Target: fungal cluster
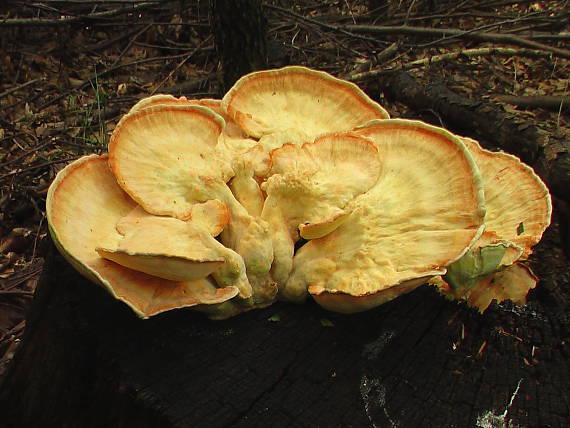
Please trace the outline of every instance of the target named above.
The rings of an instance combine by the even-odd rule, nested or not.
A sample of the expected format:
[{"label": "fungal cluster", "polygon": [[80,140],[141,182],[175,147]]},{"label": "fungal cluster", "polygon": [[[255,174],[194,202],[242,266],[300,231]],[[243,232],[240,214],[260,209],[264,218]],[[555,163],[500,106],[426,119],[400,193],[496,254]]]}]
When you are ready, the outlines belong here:
[{"label": "fungal cluster", "polygon": [[68,165],[57,175],[48,192],[47,215],[51,234],[59,250],[80,273],[99,284],[143,318],[176,308],[191,307],[214,319],[222,319],[281,300],[301,302],[310,296],[326,309],[347,313],[368,310],[430,281],[445,294],[484,311],[493,299],[524,302],[529,289],[535,286],[537,280],[524,262],[550,222],[551,204],[547,188],[530,168],[511,155],[483,150],[477,142],[418,121],[389,118],[387,111],[353,84],[320,71],[295,66],[246,74],[220,100],[179,98],[160,94],[141,100],[124,115],[111,135],[107,154],[85,156]]}]

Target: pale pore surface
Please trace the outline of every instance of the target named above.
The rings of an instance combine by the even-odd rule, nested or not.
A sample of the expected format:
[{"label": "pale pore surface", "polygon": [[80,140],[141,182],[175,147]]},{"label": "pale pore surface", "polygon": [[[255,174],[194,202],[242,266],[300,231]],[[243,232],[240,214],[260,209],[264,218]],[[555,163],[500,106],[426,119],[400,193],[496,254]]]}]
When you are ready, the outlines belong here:
[{"label": "pale pore surface", "polygon": [[129,305],[139,316],[146,317],[174,308],[204,304],[220,303],[237,295],[238,291],[236,287],[217,288],[209,281],[204,279],[177,282],[165,280],[132,270],[100,257],[94,248],[111,245],[121,237],[115,226],[119,219],[125,216],[135,208],[136,204],[117,184],[107,164],[107,156],[90,155],[79,159],[60,172],[50,188],[46,204],[50,230],[56,244],[62,253],[78,271],[93,281],[103,285],[113,296]]},{"label": "pale pore surface", "polygon": [[232,174],[230,166],[217,149],[218,140],[224,125],[223,119],[207,108],[196,106],[167,106],[159,105],[138,110],[124,117],[114,131],[109,144],[109,154],[110,164],[120,186],[148,212],[159,215],[167,215],[183,219],[189,218],[192,207],[195,203],[219,198],[217,194]]},{"label": "pale pore surface", "polygon": [[369,190],[378,180],[380,173],[380,161],[377,149],[371,142],[364,138],[348,134],[322,136],[313,143],[307,143],[302,146],[288,144],[271,152],[272,164],[270,176],[261,188],[267,192],[266,209],[276,206],[287,219],[288,227],[295,229],[302,223],[318,223],[327,221],[343,212],[344,207],[356,196]]},{"label": "pale pore surface", "polygon": [[118,221],[116,228],[122,237],[112,246],[97,249],[100,255],[128,267],[170,280],[182,280],[198,278],[212,274],[220,286],[236,286],[240,291],[240,295],[245,298],[251,297],[251,287],[247,279],[243,260],[239,255],[216,240],[202,224],[192,221],[182,221],[177,218],[153,216],[139,207]]},{"label": "pale pore surface", "polygon": [[259,138],[265,135],[293,129],[302,130],[305,134],[313,137],[325,133],[346,131],[375,118],[389,118],[388,113],[378,104],[373,101],[354,84],[333,77],[329,74],[301,67],[292,66],[281,69],[257,72],[241,77],[222,99],[222,107],[249,135]]},{"label": "pale pore surface", "polygon": [[261,144],[268,153],[275,149],[279,148],[288,143],[299,145],[313,141],[315,136],[309,136],[301,129],[289,129],[262,136],[259,140],[259,144]]},{"label": "pale pore surface", "polygon": [[210,235],[215,236],[219,235],[228,223],[230,219],[230,212],[227,206],[216,198],[202,203],[193,205],[191,211],[191,221],[207,230]]},{"label": "pale pore surface", "polygon": [[322,238],[313,240],[301,248],[295,256],[293,270],[284,292],[286,296],[296,300],[304,298],[308,285],[316,292],[346,293],[355,296],[372,294],[400,283],[418,278],[425,278],[445,272],[445,266],[459,258],[480,235],[484,213],[481,181],[472,158],[458,139],[445,131],[415,121],[377,121],[355,132],[369,138],[377,145],[381,162],[381,175],[373,188],[357,198],[352,205],[354,212],[338,229]]}]

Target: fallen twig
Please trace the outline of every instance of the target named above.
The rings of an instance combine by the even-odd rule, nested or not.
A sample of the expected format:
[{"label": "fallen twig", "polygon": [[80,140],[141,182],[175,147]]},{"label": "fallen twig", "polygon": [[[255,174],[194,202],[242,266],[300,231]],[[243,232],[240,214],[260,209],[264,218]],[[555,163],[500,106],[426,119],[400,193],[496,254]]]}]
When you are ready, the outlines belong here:
[{"label": "fallen twig", "polygon": [[139,36],[146,32],[150,27],[151,29],[151,24],[147,24],[147,25],[138,31],[134,35],[129,41],[127,45],[121,52],[112,64],[110,68],[114,67],[121,61],[123,57],[130,49]]},{"label": "fallen twig", "polygon": [[0,163],[0,168],[3,168],[22,159],[29,155],[42,149],[50,144],[52,144],[52,141],[50,140],[32,148],[17,156],[1,164]]},{"label": "fallen twig", "polygon": [[16,272],[8,278],[2,280],[3,290],[13,290],[21,284],[31,279],[38,277],[41,273],[43,269],[44,260],[40,258],[37,258],[29,265],[21,270]]},{"label": "fallen twig", "polygon": [[82,82],[72,89],[50,99],[46,102],[37,107],[37,111],[40,111],[66,97],[74,91],[81,90],[88,86],[97,79],[108,75],[122,68],[148,63],[173,59],[182,58],[189,54],[185,53],[183,54],[168,56],[162,56],[150,58],[145,58],[127,63],[115,65],[99,73],[97,73]]},{"label": "fallen twig", "polygon": [[0,344],[7,340],[11,340],[14,339],[14,336],[20,336],[25,327],[25,320],[21,320],[18,324],[7,331],[0,338]]},{"label": "fallen twig", "polygon": [[570,40],[570,33],[560,33],[558,34],[542,34],[530,35],[527,37],[534,39],[542,39],[563,40]]},{"label": "fallen twig", "polygon": [[18,289],[10,290],[1,290],[0,288],[0,296],[33,296],[34,292],[29,290],[22,290]]},{"label": "fallen twig", "polygon": [[57,4],[68,4],[81,5],[85,6],[86,3],[90,5],[95,4],[99,5],[110,4],[126,4],[131,5],[141,3],[164,3],[170,0],[106,0],[90,0],[86,2],[86,0],[42,0],[34,3],[41,3],[48,4],[52,3]]},{"label": "fallen twig", "polygon": [[134,29],[126,33],[121,34],[117,37],[100,42],[95,45],[83,47],[77,50],[77,52],[90,52],[92,53],[101,50],[105,49],[122,40],[130,37],[138,32],[138,28],[134,28]]},{"label": "fallen twig", "polygon": [[395,67],[389,70],[383,69],[376,69],[364,72],[349,74],[346,78],[353,81],[360,81],[379,76],[385,73],[391,72],[395,69],[408,70],[440,62],[457,59],[461,57],[473,57],[486,55],[511,56],[544,57],[549,58],[552,54],[538,50],[492,47],[480,48],[463,50],[449,53],[432,56],[407,63],[399,67]]},{"label": "fallen twig", "polygon": [[171,70],[167,77],[162,80],[153,90],[150,95],[155,94],[164,84],[167,80],[171,78],[174,73],[187,61],[197,52],[208,42],[213,38],[213,36],[209,36],[198,44],[195,48],[182,59],[173,70]]},{"label": "fallen twig", "polygon": [[159,0],[155,0],[153,1],[147,1],[143,3],[137,4],[127,7],[100,12],[95,12],[88,15],[83,15],[53,19],[51,18],[24,18],[0,19],[0,26],[47,26],[62,25],[71,23],[82,22],[88,20],[93,20],[112,17],[126,13],[138,12],[144,9],[155,6],[162,1]]},{"label": "fallen twig", "polygon": [[342,78],[350,80],[363,80],[361,79],[354,79],[353,76],[358,76],[364,74],[369,73],[371,67],[379,65],[388,60],[397,54],[399,47],[399,43],[395,42],[379,53],[368,60],[362,63],[357,65],[354,70],[349,73],[345,73]]},{"label": "fallen twig", "polygon": [[570,108],[570,96],[521,96],[499,95],[495,97],[499,101],[521,107],[534,107],[543,108],[554,111],[566,110],[566,109]]},{"label": "fallen twig", "polygon": [[373,38],[360,35],[350,31],[346,29],[342,26],[338,26],[327,24],[311,18],[308,18],[302,15],[281,7],[265,3],[262,5],[266,8],[270,9],[286,14],[295,18],[330,30],[339,32],[348,36],[359,39],[373,42],[378,43],[379,41]]},{"label": "fallen twig", "polygon": [[545,50],[561,57],[570,58],[570,50],[562,49],[540,43],[509,34],[473,32],[446,28],[438,28],[416,27],[401,25],[403,26],[382,26],[360,25],[346,25],[341,27],[347,31],[355,33],[386,34],[400,34],[441,36],[446,37],[466,38],[481,41],[505,43],[517,45],[540,50]]},{"label": "fallen twig", "polygon": [[35,165],[30,166],[25,168],[19,169],[3,175],[0,175],[0,180],[2,180],[9,177],[27,172],[33,171],[37,169],[56,164],[60,163],[69,162],[78,158],[78,156],[74,157],[67,159],[62,159],[54,160]]},{"label": "fallen twig", "polygon": [[11,94],[27,87],[35,84],[43,80],[45,80],[41,78],[37,78],[17,86],[9,89],[1,93],[0,94],[0,99],[5,97]]},{"label": "fallen twig", "polygon": [[[535,14],[530,14],[525,16],[500,21],[496,21],[491,23],[471,28],[467,30],[462,30],[456,35],[445,35],[439,40],[434,40],[424,44],[420,45],[420,47],[428,47],[442,42],[446,42],[452,39],[459,39],[466,38],[467,34],[480,33],[489,34],[492,29],[500,28],[505,25],[517,23],[523,21],[532,21],[536,20]],[[529,30],[538,26],[533,26],[526,25],[523,29],[514,29],[512,28],[497,34],[514,34],[520,31]]]}]

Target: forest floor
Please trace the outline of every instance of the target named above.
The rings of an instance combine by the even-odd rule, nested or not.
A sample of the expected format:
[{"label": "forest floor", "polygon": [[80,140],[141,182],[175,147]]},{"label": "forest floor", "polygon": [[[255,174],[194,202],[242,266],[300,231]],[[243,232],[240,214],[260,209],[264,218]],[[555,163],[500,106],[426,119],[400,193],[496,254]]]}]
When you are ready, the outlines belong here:
[{"label": "forest floor", "polygon": [[[208,2],[178,0],[104,1],[39,0],[31,2],[9,0],[0,7],[0,215],[0,377],[13,356],[25,328],[25,319],[42,267],[42,250],[48,235],[45,208],[46,191],[54,177],[67,163],[86,154],[105,152],[108,138],[121,116],[140,98],[161,92],[193,98],[220,98],[222,77],[209,18]],[[297,64],[314,67],[354,81],[367,89],[376,78],[375,70],[407,70],[421,83],[439,81],[466,97],[497,102],[509,113],[536,124],[543,133],[568,141],[570,137],[569,95],[570,57],[570,1],[431,0],[351,1],[265,1],[264,9],[269,24],[270,60],[273,65]],[[380,95],[375,96],[394,117],[418,117],[404,105],[388,101]],[[531,99],[539,105],[523,107]],[[452,29],[445,35],[435,29]]]}]

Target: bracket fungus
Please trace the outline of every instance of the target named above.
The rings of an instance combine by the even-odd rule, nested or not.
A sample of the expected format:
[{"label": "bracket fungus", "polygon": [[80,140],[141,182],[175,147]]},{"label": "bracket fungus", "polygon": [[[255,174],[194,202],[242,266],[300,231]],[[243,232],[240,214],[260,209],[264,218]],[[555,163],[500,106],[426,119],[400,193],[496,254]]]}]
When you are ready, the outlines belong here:
[{"label": "bracket fungus", "polygon": [[336,78],[326,73],[298,66],[290,66],[279,69],[255,72],[241,77],[222,99],[222,108],[248,135],[257,138],[276,133],[296,130],[310,136],[351,129],[371,119],[390,117],[385,109],[371,99],[353,83]]},{"label": "bracket fungus", "polygon": [[50,187],[46,205],[50,231],[57,248],[80,273],[102,286],[144,318],[175,308],[191,307],[214,319],[222,319],[281,300],[300,302],[310,297],[327,309],[348,313],[370,309],[428,282],[436,283],[443,293],[484,310],[492,300],[510,298],[520,304],[537,279],[523,263],[549,223],[551,208],[548,190],[531,170],[511,155],[487,152],[475,142],[422,122],[390,118],[387,112],[355,85],[320,71],[296,66],[247,74],[220,100],[193,100],[158,94],[138,101],[120,121],[109,139],[109,154],[84,156],[62,169]]},{"label": "bracket fungus", "polygon": [[173,281],[130,269],[100,256],[96,249],[103,247],[112,247],[122,237],[116,228],[116,224],[136,209],[136,204],[118,185],[108,165],[108,156],[89,155],[79,159],[66,167],[59,173],[49,189],[47,200],[47,214],[51,236],[55,244],[68,261],[83,275],[107,289],[113,296],[129,305],[137,315],[145,318],[174,308],[221,303],[237,296],[239,291],[236,286],[219,287],[206,275],[193,279]]},{"label": "bracket fungus", "polygon": [[483,231],[484,204],[481,179],[476,165],[460,140],[445,130],[414,121],[392,119],[373,121],[353,131],[352,135],[368,138],[378,149],[380,162],[378,179],[371,189],[354,199],[349,206],[352,212],[339,228],[324,237],[312,240],[300,249],[294,259],[292,273],[283,290],[283,294],[293,300],[302,299],[309,293],[324,307],[341,312],[355,312],[379,305],[422,284],[435,275],[445,273],[445,267],[461,257]]},{"label": "bracket fungus", "polygon": [[532,247],[538,243],[551,220],[552,208],[551,197],[546,186],[530,167],[521,162],[517,157],[503,152],[493,152],[482,148],[477,141],[469,138],[461,138],[474,158],[483,176],[485,199],[487,208],[484,233],[471,249],[459,260],[450,266],[446,275],[441,278],[435,278],[431,281],[446,295],[458,299],[466,300],[469,305],[483,311],[495,300],[499,302],[510,299],[518,303],[524,303],[528,291],[536,286],[538,280],[529,267],[522,264],[532,252]]}]

